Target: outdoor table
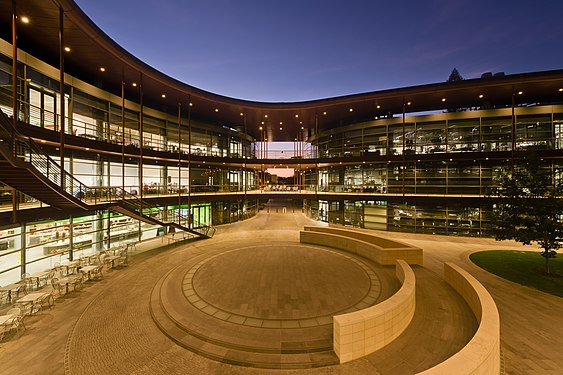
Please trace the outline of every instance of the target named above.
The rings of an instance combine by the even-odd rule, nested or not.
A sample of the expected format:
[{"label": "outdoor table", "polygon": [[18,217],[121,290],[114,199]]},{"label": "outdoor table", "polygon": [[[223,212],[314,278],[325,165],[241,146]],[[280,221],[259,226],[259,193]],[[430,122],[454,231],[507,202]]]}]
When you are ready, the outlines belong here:
[{"label": "outdoor table", "polygon": [[[76,280],[73,278],[65,277],[63,278],[59,278],[58,281],[60,284],[64,284],[65,286],[65,294],[68,294],[69,290],[69,284],[75,283]],[[76,288],[75,289],[76,291]]]},{"label": "outdoor table", "polygon": [[36,293],[31,293],[19,299],[15,302],[16,305],[21,304],[26,305],[31,303],[32,307],[30,311],[30,315],[33,311],[33,306],[36,302],[40,300],[47,295],[47,293],[39,292],[34,292]]},{"label": "outdoor table", "polygon": [[35,280],[37,281],[36,283],[38,290],[40,287],[40,281],[42,278],[46,278],[50,273],[50,271],[42,271],[29,275],[28,278],[32,280],[32,285],[33,283],[33,281]]},{"label": "outdoor table", "polygon": [[8,314],[6,315],[1,315],[0,318],[0,326],[5,325],[7,325],[7,323],[11,323],[12,319],[16,316],[13,314]]},{"label": "outdoor table", "polygon": [[91,271],[92,271],[98,268],[100,266],[94,266],[90,265],[92,266],[86,266],[81,268],[80,271],[87,274],[87,280],[90,280],[90,275]]},{"label": "outdoor table", "polygon": [[8,304],[12,302],[13,295],[15,291],[16,295],[19,291],[24,285],[19,283],[14,283],[1,287],[0,288],[0,292],[8,292]]},{"label": "outdoor table", "polygon": [[[80,266],[80,262],[78,261],[72,261],[61,264],[60,267],[67,269],[66,270],[66,275],[73,273],[75,273],[76,269]],[[70,272],[71,269],[73,269],[73,272]]]},{"label": "outdoor table", "polygon": [[105,257],[105,260],[111,262],[111,267],[114,268],[115,266],[115,261],[121,258],[119,255],[112,255],[114,256],[109,256]]}]

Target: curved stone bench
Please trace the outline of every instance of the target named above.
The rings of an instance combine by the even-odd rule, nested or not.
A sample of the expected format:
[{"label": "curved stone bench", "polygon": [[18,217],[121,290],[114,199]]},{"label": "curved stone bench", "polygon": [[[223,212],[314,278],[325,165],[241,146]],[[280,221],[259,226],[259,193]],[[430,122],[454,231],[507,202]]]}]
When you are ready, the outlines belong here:
[{"label": "curved stone bench", "polygon": [[429,375],[440,374],[500,374],[500,321],[498,309],[492,297],[480,282],[460,267],[452,263],[444,263],[444,275],[446,280],[465,300],[471,308],[479,323],[477,331],[468,344],[457,353],[445,361],[419,374]]},{"label": "curved stone bench", "polygon": [[396,241],[379,237],[366,233],[331,227],[325,227],[305,226],[303,231],[300,234],[300,242],[333,247],[349,252],[354,253],[383,265],[394,265],[396,260],[401,259],[405,261],[409,264],[423,265],[423,253],[422,249]]},{"label": "curved stone bench", "polygon": [[396,274],[402,285],[398,292],[386,300],[378,304],[362,310],[333,317],[333,348],[341,363],[347,362],[361,357],[376,351],[391,342],[405,330],[413,318],[415,310],[415,275],[410,266],[404,260],[396,260]]}]

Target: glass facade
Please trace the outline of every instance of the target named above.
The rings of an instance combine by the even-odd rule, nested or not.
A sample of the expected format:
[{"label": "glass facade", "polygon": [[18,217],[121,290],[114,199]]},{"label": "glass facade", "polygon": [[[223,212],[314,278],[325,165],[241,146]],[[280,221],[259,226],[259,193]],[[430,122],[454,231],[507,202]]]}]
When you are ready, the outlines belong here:
[{"label": "glass facade", "polygon": [[[512,165],[515,151],[534,150],[543,153],[548,167],[561,172],[563,164],[563,106],[560,102],[515,104],[513,108],[506,106],[469,107],[463,110],[378,116],[371,120],[343,121],[299,130],[291,148],[276,149],[280,145],[267,141],[265,131],[258,140],[246,135],[240,126],[189,117],[185,107],[179,117],[173,109],[140,104],[138,99],[122,98],[75,78],[69,80],[61,95],[57,70],[30,59],[18,64],[17,82],[18,118],[26,130],[56,163],[61,157],[55,141],[61,128],[67,136],[63,169],[88,188],[69,192],[75,197],[91,203],[108,202],[99,195],[102,188],[115,198],[118,192],[158,202],[145,214],[163,221],[188,222],[194,227],[233,223],[255,215],[265,200],[281,192],[286,199],[302,199],[305,213],[316,220],[367,229],[468,236],[486,236],[491,207],[484,197]],[[23,273],[33,273],[67,260],[162,234],[162,228],[110,211],[106,208],[85,214],[47,219],[39,212],[36,220],[15,221],[0,227],[0,285],[18,281]],[[4,184],[0,184],[0,213],[50,207],[44,203]],[[0,54],[0,111],[13,117],[12,66],[6,42],[0,40],[4,52]],[[291,183],[265,171],[276,167],[295,170]],[[263,165],[264,160],[284,159],[279,164]],[[30,151],[23,155],[27,162],[34,156]],[[61,119],[61,103],[66,117]]]}]

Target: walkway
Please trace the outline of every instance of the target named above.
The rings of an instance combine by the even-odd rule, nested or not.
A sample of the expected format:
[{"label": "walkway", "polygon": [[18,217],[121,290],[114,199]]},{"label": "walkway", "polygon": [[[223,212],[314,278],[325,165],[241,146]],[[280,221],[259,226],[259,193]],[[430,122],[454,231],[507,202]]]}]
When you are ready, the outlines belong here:
[{"label": "walkway", "polygon": [[[158,329],[150,314],[149,301],[154,286],[171,270],[195,258],[208,259],[210,254],[218,254],[238,244],[265,246],[272,242],[298,243],[298,230],[304,225],[319,224],[308,219],[297,210],[288,209],[286,213],[263,213],[249,220],[221,227],[214,238],[182,246],[142,251],[132,257],[131,265],[126,269],[107,272],[104,280],[88,285],[83,291],[59,300],[53,310],[43,312],[25,321],[28,329],[22,336],[0,344],[0,370],[6,373],[53,374],[270,374],[272,370],[233,366],[202,357],[177,345]],[[284,374],[407,374],[422,370],[448,357],[468,340],[475,328],[475,322],[464,303],[440,278],[443,260],[459,262],[488,288],[499,305],[502,327],[502,346],[507,374],[563,374],[563,335],[561,321],[563,314],[563,299],[552,296],[510,283],[481,270],[468,262],[468,254],[475,250],[521,247],[511,243],[502,244],[486,239],[472,239],[380,232],[382,236],[397,238],[423,248],[425,252],[425,266],[414,268],[419,285],[424,285],[417,294],[417,311],[413,323],[401,337],[389,346],[367,357],[344,365],[301,370],[278,370]],[[220,302],[207,290],[208,302],[230,304],[228,308],[242,315],[250,313],[236,304],[236,297]],[[203,267],[227,267],[220,263],[199,265]],[[286,319],[288,312],[282,310],[277,318]],[[359,283],[366,285],[367,279]]]}]

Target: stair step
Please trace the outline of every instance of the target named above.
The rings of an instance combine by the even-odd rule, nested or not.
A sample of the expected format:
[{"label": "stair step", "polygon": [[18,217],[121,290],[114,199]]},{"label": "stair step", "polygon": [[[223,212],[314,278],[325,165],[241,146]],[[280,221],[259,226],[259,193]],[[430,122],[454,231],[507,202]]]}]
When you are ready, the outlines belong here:
[{"label": "stair step", "polygon": [[[151,294],[150,305],[150,310],[153,320],[161,331],[180,346],[200,355],[221,362],[241,366],[274,369],[298,369],[319,367],[335,365],[339,363],[339,359],[333,351],[331,343],[326,340],[281,343],[278,348],[268,347],[255,347],[239,344],[235,341],[229,342],[219,340],[211,335],[205,333],[205,328],[198,329],[196,324],[186,327],[181,325],[169,316],[162,304],[160,291],[166,277],[163,277],[155,286]],[[243,327],[235,327],[236,333],[235,337],[244,335]],[[208,331],[214,333],[217,327]],[[272,329],[263,329],[271,333]]]}]

